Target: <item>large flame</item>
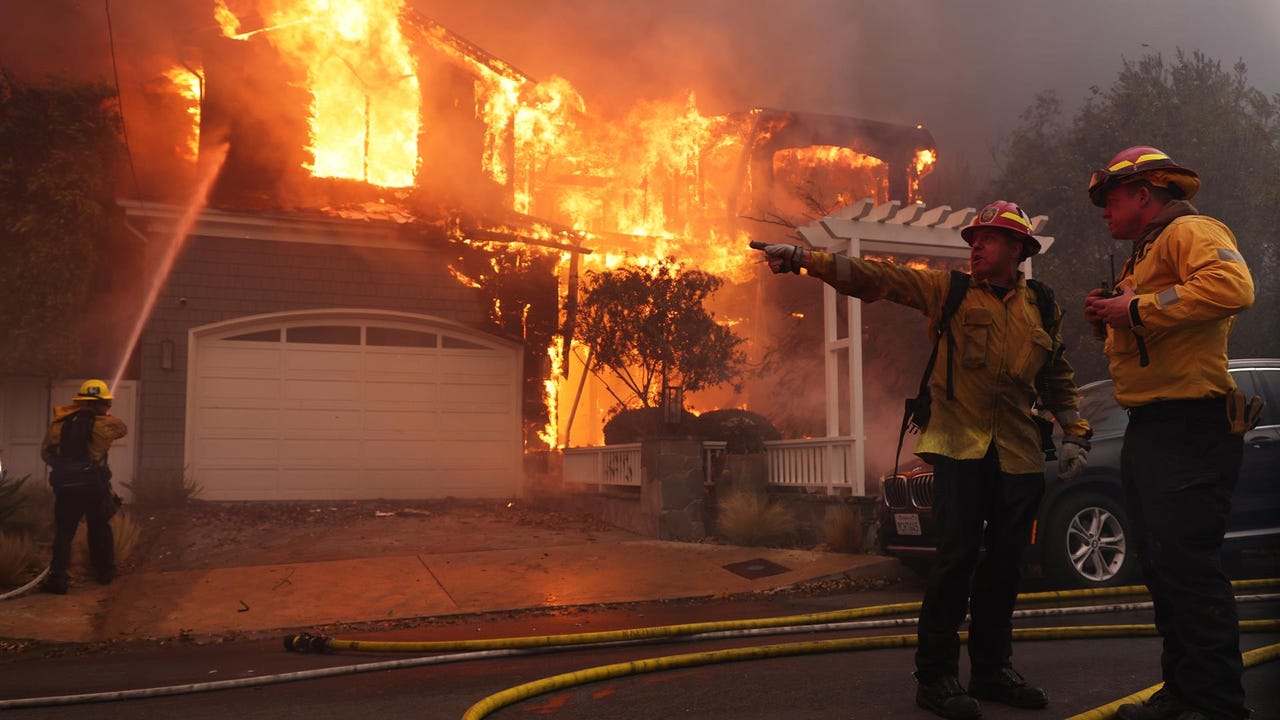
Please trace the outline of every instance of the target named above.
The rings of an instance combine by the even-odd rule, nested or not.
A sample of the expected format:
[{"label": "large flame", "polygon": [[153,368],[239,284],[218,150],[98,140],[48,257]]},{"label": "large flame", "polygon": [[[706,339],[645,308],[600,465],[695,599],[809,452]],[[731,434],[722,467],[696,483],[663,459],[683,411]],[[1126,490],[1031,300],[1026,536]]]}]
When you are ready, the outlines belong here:
[{"label": "large flame", "polygon": [[[424,109],[417,62],[405,33],[411,33],[416,48],[432,50],[474,79],[472,101],[483,139],[477,135],[483,175],[501,194],[506,209],[522,216],[517,225],[474,228],[509,242],[516,237],[559,256],[562,309],[567,301],[567,249],[590,249],[579,257],[582,271],[653,264],[669,257],[736,282],[751,278],[757,257],[745,251],[748,226],[739,214],[775,188],[796,188],[795,198],[767,202],[791,202],[794,207],[772,209],[800,223],[862,198],[889,199],[889,169],[885,162],[845,147],[823,146],[781,149],[761,168],[754,154],[791,120],[780,114],[757,111],[728,117],[704,114],[692,92],[669,100],[641,102],[619,118],[608,121],[590,113],[581,94],[560,76],[537,82],[434,23],[405,9],[403,0],[240,0],[231,4],[254,7],[239,18],[224,0],[215,0],[214,18],[226,37],[269,42],[304,74],[311,97],[311,171],[315,176],[350,179],[384,187],[412,187],[418,176],[452,171],[419,154],[420,127],[449,127]],[[559,411],[561,397],[578,396],[563,390],[563,375],[580,389],[585,371],[579,352],[564,353],[560,343],[552,343],[545,389],[551,421],[539,437],[551,448],[571,440],[559,425],[574,413]],[[932,150],[921,150],[907,170],[911,199],[918,197],[920,178],[931,172],[936,158]],[[199,117],[199,83],[182,74],[168,76],[192,102],[188,111]],[[482,289],[488,280],[449,268],[459,284]],[[261,17],[261,27],[245,30],[242,18]],[[751,177],[771,171],[772,179]]]},{"label": "large flame", "polygon": [[401,30],[400,17],[404,0],[263,0],[261,11],[268,27],[246,33],[238,33],[240,23],[223,3],[214,11],[225,35],[242,40],[262,32],[284,56],[304,69],[312,96],[310,123],[312,163],[308,168],[317,177],[347,178],[387,187],[413,186],[418,167],[418,140],[420,125],[421,97],[416,61]]},{"label": "large flame", "polygon": [[194,162],[198,158],[201,109],[203,94],[203,79],[199,68],[189,68],[185,66],[175,66],[163,74],[172,83],[178,96],[184,101],[185,111],[191,121],[185,129],[181,151],[184,159]]}]

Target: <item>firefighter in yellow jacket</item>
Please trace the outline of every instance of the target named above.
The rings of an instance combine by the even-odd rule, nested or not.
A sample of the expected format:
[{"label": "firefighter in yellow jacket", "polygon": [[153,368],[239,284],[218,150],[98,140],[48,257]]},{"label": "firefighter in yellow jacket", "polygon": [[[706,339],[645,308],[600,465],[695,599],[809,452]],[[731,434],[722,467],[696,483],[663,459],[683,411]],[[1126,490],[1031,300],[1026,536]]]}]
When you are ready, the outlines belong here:
[{"label": "firefighter in yellow jacket", "polygon": [[[916,659],[917,704],[945,718],[980,718],[979,699],[1028,708],[1044,708],[1049,700],[1044,690],[1027,683],[1011,666],[1011,616],[1020,576],[1020,562],[1044,488],[1044,454],[1033,407],[1038,397],[1065,430],[1059,477],[1067,481],[1085,467],[1091,427],[1078,414],[1078,396],[1072,369],[1060,351],[1060,311],[1055,304],[1047,315],[1040,313],[1038,296],[1018,269],[1021,262],[1041,250],[1026,213],[1014,203],[997,201],[984,208],[960,234],[970,246],[970,281],[947,327],[940,327],[953,276],[947,271],[919,269],[808,250],[787,244],[760,245],[774,273],[805,270],[843,293],[870,302],[884,299],[920,310],[929,319],[932,336],[944,335],[930,379],[931,413],[915,452],[934,466],[934,512],[938,525],[938,552],[920,613]],[[968,649],[972,673],[967,691],[959,682],[959,627],[971,611]],[[1045,328],[1044,316],[1054,320]]]},{"label": "firefighter in yellow jacket", "polygon": [[114,540],[109,521],[117,506],[117,499],[111,488],[108,452],[112,442],[127,435],[127,424],[109,413],[113,397],[102,380],[87,380],[69,405],[58,407],[41,446],[42,459],[51,467],[49,480],[55,495],[55,536],[46,591],[64,595],[68,588],[68,567],[72,542],[81,518],[85,519],[91,561],[100,584],[110,583],[115,576]]},{"label": "firefighter in yellow jacket", "polygon": [[1228,368],[1227,341],[1236,315],[1254,302],[1253,280],[1232,233],[1223,223],[1201,214],[1189,203],[1201,186],[1197,174],[1154,147],[1138,146],[1124,150],[1090,178],[1089,195],[1117,240],[1133,240],[1133,248],[1113,291],[1094,290],[1085,300],[1085,316],[1104,337],[1116,399],[1130,414],[1120,462],[1129,515],[1135,528],[1139,560],[1155,606],[1155,620],[1164,640],[1161,662],[1164,685],[1146,703],[1122,705],[1117,716],[1126,720],[1231,720],[1246,717],[1236,606],[1219,558],[1231,499],[1241,466],[1246,419]]}]

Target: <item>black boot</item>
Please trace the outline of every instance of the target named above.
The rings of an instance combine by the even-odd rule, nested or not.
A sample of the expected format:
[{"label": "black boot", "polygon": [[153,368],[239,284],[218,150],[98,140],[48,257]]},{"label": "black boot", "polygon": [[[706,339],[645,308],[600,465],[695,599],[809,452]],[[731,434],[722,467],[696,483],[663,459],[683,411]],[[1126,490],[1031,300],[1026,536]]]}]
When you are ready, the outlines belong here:
[{"label": "black boot", "polygon": [[932,682],[919,682],[916,699],[917,705],[949,720],[974,720],[981,717],[981,710],[978,702],[968,695],[955,676],[945,676]]},{"label": "black boot", "polygon": [[994,673],[972,674],[968,693],[973,697],[984,700],[992,700],[1015,707],[1031,709],[1045,708],[1048,703],[1047,693],[1041,688],[1030,685],[1011,667],[1005,667]]},{"label": "black boot", "polygon": [[1163,686],[1143,703],[1128,703],[1120,705],[1117,709],[1116,717],[1122,720],[1176,720],[1189,708],[1172,692]]}]

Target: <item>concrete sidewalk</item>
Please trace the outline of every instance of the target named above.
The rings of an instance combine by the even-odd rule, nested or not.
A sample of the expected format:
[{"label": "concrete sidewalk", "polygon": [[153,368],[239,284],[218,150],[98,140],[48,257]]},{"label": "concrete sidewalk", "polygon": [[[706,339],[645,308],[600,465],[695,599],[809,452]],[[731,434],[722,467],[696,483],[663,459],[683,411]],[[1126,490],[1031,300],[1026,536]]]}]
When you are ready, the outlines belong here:
[{"label": "concrete sidewalk", "polygon": [[768,590],[821,579],[895,577],[901,571],[897,561],[889,557],[646,540],[438,554],[427,554],[174,572],[141,572],[120,576],[113,585],[75,584],[66,596],[36,592],[0,603],[0,638],[64,642],[120,641],[304,628],[331,623],[351,623],[523,609],[700,597]]}]

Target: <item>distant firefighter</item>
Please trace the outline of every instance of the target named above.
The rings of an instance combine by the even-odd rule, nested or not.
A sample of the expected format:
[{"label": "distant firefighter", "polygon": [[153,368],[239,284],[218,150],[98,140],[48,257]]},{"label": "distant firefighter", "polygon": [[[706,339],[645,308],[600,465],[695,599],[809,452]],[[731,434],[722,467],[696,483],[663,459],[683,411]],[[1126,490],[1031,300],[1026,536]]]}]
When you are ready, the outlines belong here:
[{"label": "distant firefighter", "polygon": [[68,588],[68,567],[72,542],[81,518],[86,520],[90,557],[99,583],[109,584],[115,576],[114,539],[109,521],[119,507],[119,499],[113,492],[107,454],[112,442],[127,435],[126,423],[109,414],[113,398],[107,385],[102,380],[87,380],[70,404],[58,407],[42,443],[41,456],[51,469],[49,480],[55,495],[55,536],[46,591],[64,595]]}]

